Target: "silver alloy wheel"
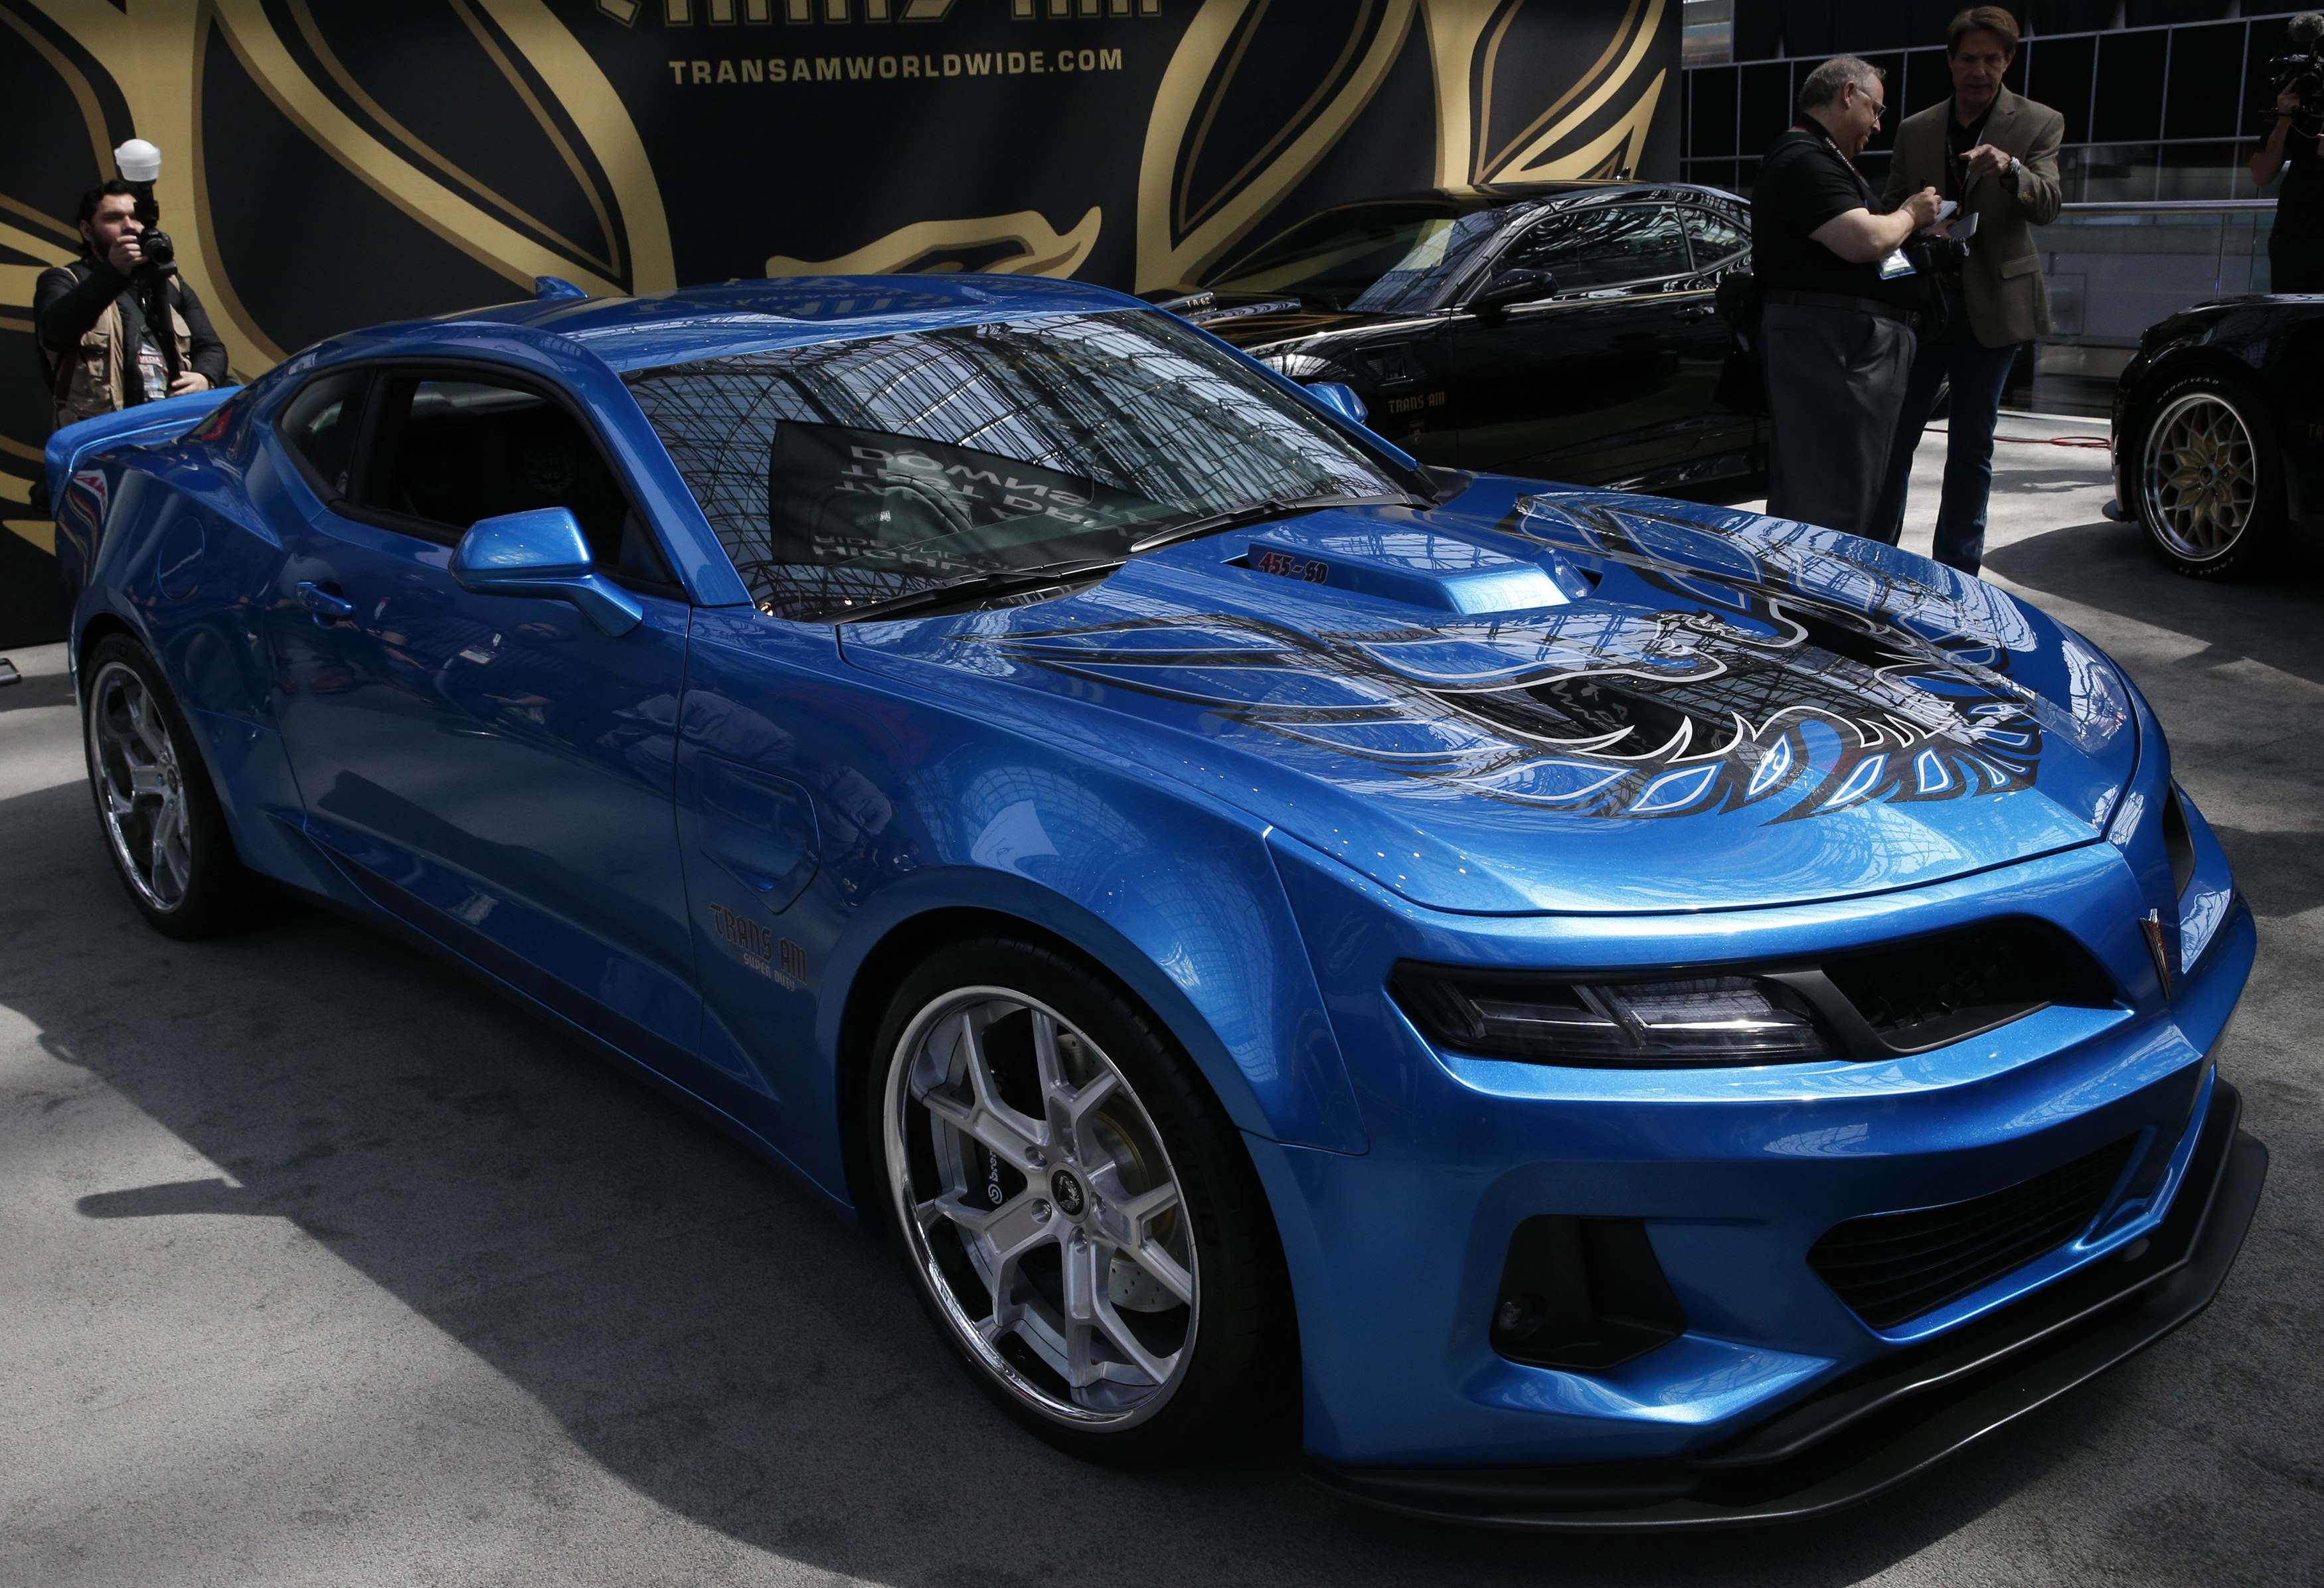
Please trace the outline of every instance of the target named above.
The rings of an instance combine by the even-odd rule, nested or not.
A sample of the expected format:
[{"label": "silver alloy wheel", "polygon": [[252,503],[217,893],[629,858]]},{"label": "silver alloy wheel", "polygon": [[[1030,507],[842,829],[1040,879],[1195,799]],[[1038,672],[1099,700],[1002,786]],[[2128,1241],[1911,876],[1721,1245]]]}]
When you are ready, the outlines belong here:
[{"label": "silver alloy wheel", "polygon": [[2234,405],[2216,392],[2200,390],[2184,393],[2163,410],[2150,427],[2140,476],[2144,520],[2168,550],[2186,562],[2209,562],[2225,555],[2234,547],[2252,521],[2259,496],[2258,460],[2249,428]]},{"label": "silver alloy wheel", "polygon": [[92,768],[110,841],[123,869],[145,902],[158,912],[172,912],[183,904],[192,875],[191,832],[180,758],[160,706],[137,670],[121,662],[109,662],[99,671],[91,687],[89,712]]},{"label": "silver alloy wheel", "polygon": [[1166,1148],[1127,1079],[1094,1042],[1038,1000],[1003,987],[960,988],[930,1003],[910,1020],[890,1060],[882,1121],[890,1185],[916,1271],[968,1351],[1013,1395],[1046,1416],[1078,1427],[1127,1427],[1157,1413],[1183,1380],[1193,1355],[1199,1315],[1195,1235]]}]

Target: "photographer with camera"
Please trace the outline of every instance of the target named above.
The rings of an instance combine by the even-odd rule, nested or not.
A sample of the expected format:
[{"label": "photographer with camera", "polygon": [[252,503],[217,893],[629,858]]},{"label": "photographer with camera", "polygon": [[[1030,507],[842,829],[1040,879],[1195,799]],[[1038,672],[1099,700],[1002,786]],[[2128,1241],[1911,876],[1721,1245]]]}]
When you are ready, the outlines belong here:
[{"label": "photographer with camera", "polygon": [[2248,163],[2255,186],[2264,189],[2282,171],[2284,178],[2270,241],[2271,291],[2279,294],[2324,293],[2324,14],[2305,12],[2291,19],[2286,51],[2270,62],[2275,95],[2267,140]]},{"label": "photographer with camera", "polygon": [[137,213],[141,195],[134,184],[115,178],[83,195],[76,216],[85,243],[82,258],[42,272],[34,288],[37,337],[56,427],[138,404],[208,389],[225,381],[228,357],[193,289],[176,273],[173,248],[165,234],[148,229]]},{"label": "photographer with camera", "polygon": [[1948,59],[1954,91],[1949,99],[1907,117],[1899,127],[1887,184],[1889,200],[1930,183],[1960,212],[1917,257],[1932,279],[1930,320],[1916,354],[1887,464],[1875,534],[1893,545],[1901,539],[1912,463],[1941,383],[1950,379],[1946,464],[1932,547],[1935,560],[1973,575],[1981,568],[1999,404],[2020,347],[2051,328],[2047,287],[2032,227],[2055,220],[2061,197],[2058,158],[2065,124],[2060,113],[2014,93],[2002,84],[2020,40],[2016,19],[1999,6],[1980,5],[1960,12],[1948,27]]}]

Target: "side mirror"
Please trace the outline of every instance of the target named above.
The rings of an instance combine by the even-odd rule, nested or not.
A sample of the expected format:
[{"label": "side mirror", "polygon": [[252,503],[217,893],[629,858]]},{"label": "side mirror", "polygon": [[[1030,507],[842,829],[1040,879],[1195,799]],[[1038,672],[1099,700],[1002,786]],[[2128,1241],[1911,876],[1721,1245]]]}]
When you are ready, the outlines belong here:
[{"label": "side mirror", "polygon": [[1305,386],[1304,390],[1323,404],[1355,424],[1364,425],[1368,418],[1368,408],[1355,390],[1345,383],[1335,381],[1319,381]]},{"label": "side mirror", "polygon": [[1545,298],[1557,290],[1553,273],[1536,269],[1517,268],[1500,271],[1473,295],[1467,307],[1481,317],[1494,318],[1509,306]]},{"label": "side mirror", "polygon": [[462,537],[452,557],[451,571],[456,584],[469,592],[568,601],[609,637],[624,634],[642,621],[643,607],[614,584],[595,573],[590,548],[571,510],[552,506],[477,520]]}]

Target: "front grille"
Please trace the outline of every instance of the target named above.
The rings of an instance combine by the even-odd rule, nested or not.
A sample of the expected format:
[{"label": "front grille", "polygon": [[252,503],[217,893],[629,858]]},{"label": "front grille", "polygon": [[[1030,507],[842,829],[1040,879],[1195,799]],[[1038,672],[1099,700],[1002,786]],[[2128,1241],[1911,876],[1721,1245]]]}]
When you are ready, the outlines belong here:
[{"label": "front grille", "polygon": [[1876,1328],[1893,1327],[1969,1294],[2072,1239],[2090,1225],[2122,1173],[2137,1137],[2121,1140],[2064,1166],[1979,1198],[1934,1207],[1850,1219],[1829,1230],[1808,1253],[1808,1263],[1865,1322]]},{"label": "front grille", "polygon": [[2170,787],[2163,811],[2162,830],[2172,869],[2173,899],[2182,898],[2194,875],[2196,860],[2191,834],[2175,781]]},{"label": "front grille", "polygon": [[1965,1039],[2052,1005],[2103,1007],[2113,1001],[2113,986],[2084,952],[2052,926],[2024,918],[2007,918],[1833,957],[1823,963],[1824,973],[1886,1046],[1899,1051],[1915,1051]]}]

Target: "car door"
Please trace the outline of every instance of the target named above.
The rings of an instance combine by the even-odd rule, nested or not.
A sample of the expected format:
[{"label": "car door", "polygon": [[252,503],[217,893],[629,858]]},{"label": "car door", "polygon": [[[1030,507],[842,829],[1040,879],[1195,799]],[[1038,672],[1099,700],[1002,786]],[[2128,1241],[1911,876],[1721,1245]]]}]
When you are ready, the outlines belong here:
[{"label": "car door", "polygon": [[1708,404],[1718,365],[1702,371],[1697,323],[1712,314],[1709,292],[1690,289],[1691,262],[1678,218],[1665,204],[1637,203],[1547,209],[1509,241],[1491,263],[1470,280],[1469,294],[1509,268],[1547,271],[1555,279],[1554,296],[1495,312],[1457,311],[1449,333],[1462,399],[1460,452],[1462,466],[1588,482],[1627,481],[1648,475],[1682,459],[1693,443],[1685,420]]},{"label": "car door", "polygon": [[[1720,278],[1732,271],[1750,268],[1748,216],[1716,203],[1681,205],[1678,211],[1691,249],[1697,290],[1712,293]],[[1759,453],[1767,440],[1766,421],[1719,406],[1714,399],[1706,399],[1694,457],[1718,465],[1718,473],[1743,473],[1759,466]],[[1715,390],[1719,371],[1731,345],[1731,335],[1725,322],[1713,313],[1692,321],[1698,340],[1693,354]]]},{"label": "car door", "polygon": [[[304,799],[306,831],[375,903],[643,1059],[675,1062],[696,1038],[700,1007],[677,848],[672,792],[678,703],[683,684],[690,610],[591,428],[551,386],[490,367],[391,367],[326,373],[284,405],[273,441],[294,468],[272,513],[287,555],[269,616],[280,729]],[[646,611],[642,623],[616,638],[562,601],[464,592],[448,569],[459,534],[477,519],[547,505],[570,508],[589,538],[597,569],[624,584]]]}]

